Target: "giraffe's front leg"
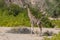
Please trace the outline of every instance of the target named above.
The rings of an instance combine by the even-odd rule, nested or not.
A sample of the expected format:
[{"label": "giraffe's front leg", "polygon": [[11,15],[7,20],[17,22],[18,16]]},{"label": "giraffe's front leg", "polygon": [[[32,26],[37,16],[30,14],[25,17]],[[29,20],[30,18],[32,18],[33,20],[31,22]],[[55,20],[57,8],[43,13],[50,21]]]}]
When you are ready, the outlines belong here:
[{"label": "giraffe's front leg", "polygon": [[35,33],[33,32],[34,30],[34,24],[35,23],[31,22],[31,34]]}]

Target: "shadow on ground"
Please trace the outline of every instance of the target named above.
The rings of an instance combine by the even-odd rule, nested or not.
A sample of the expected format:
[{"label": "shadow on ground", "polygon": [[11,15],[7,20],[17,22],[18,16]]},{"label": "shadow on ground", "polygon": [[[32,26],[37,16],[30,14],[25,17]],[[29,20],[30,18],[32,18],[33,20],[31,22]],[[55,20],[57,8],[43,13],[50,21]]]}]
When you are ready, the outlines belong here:
[{"label": "shadow on ground", "polygon": [[[12,28],[12,29],[7,31],[6,33],[10,33],[19,34],[31,34],[31,30],[28,28]],[[52,36],[54,33],[51,31],[52,32],[46,31],[42,33],[42,36]],[[38,34],[36,33],[32,31],[33,34]]]},{"label": "shadow on ground", "polygon": [[[31,34],[31,30],[27,28],[12,28],[12,29],[6,32],[7,33],[13,33],[24,34]],[[32,33],[34,34],[33,30]]]}]

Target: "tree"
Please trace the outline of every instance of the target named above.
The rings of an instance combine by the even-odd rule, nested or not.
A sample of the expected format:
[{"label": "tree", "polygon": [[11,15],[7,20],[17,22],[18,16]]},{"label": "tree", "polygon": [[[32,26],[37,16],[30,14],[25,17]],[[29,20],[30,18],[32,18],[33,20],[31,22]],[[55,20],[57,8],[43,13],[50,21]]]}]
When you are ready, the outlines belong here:
[{"label": "tree", "polygon": [[47,11],[50,16],[50,17],[54,17],[55,18],[59,17],[60,13],[59,14],[60,8],[60,0],[52,0],[52,2],[47,1],[47,5],[48,7]]}]

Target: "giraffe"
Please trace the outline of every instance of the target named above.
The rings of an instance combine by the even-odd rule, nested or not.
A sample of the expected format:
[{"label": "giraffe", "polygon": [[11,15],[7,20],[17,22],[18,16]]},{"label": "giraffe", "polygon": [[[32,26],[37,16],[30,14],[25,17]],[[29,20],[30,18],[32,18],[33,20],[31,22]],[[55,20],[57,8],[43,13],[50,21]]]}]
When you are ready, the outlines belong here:
[{"label": "giraffe", "polygon": [[31,12],[29,7],[27,7],[28,14],[29,20],[30,18],[31,28],[31,35],[33,30],[34,32],[34,24],[35,24],[39,27],[40,31],[40,36],[42,33],[42,24],[40,20],[41,19],[39,19],[34,16],[33,16],[32,12]]}]

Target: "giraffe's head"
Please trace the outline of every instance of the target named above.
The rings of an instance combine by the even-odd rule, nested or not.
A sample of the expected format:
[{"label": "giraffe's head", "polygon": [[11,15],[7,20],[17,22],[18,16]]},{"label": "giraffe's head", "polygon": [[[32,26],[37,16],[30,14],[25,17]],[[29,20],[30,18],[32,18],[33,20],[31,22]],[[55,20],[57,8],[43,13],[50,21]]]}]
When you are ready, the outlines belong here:
[{"label": "giraffe's head", "polygon": [[26,8],[30,6],[28,5],[32,5],[31,4],[30,0],[21,0],[22,3],[24,8]]}]

